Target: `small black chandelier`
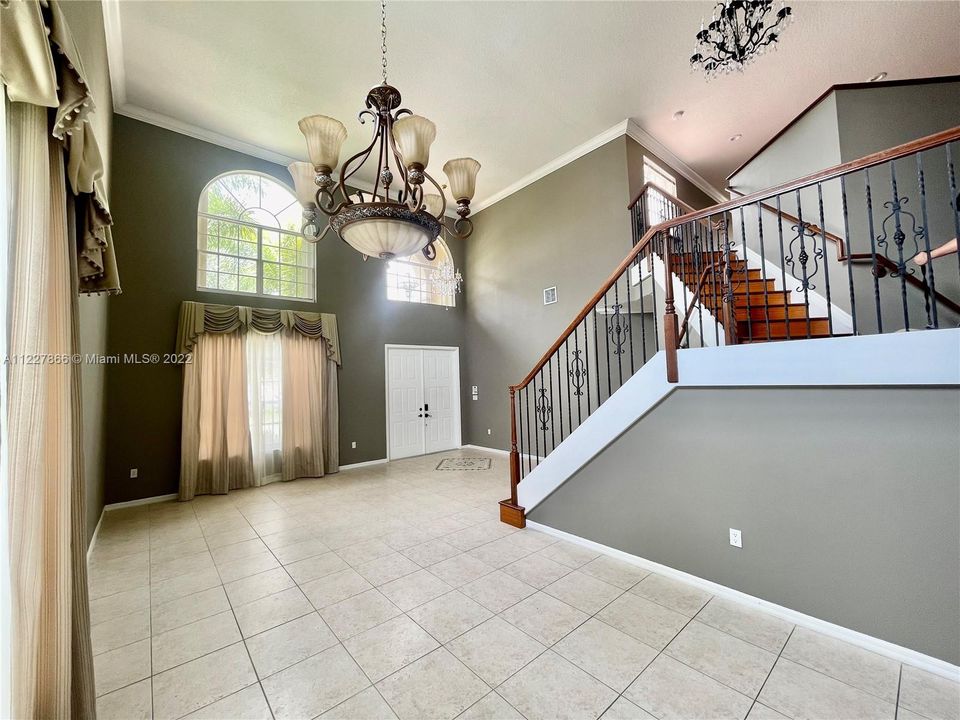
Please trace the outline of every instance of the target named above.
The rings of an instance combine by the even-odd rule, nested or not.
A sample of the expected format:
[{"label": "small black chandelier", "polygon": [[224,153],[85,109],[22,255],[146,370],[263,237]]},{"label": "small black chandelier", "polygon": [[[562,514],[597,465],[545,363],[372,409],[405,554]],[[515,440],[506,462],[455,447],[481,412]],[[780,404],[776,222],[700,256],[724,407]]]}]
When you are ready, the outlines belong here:
[{"label": "small black chandelier", "polygon": [[718,2],[715,6],[711,22],[705,26],[703,20],[696,36],[695,51],[690,60],[691,66],[704,72],[708,78],[738,70],[742,71],[744,66],[765,52],[766,48],[775,45],[783,31],[792,19],[792,10],[781,1],[779,9],[774,15],[773,0],[730,0]]}]

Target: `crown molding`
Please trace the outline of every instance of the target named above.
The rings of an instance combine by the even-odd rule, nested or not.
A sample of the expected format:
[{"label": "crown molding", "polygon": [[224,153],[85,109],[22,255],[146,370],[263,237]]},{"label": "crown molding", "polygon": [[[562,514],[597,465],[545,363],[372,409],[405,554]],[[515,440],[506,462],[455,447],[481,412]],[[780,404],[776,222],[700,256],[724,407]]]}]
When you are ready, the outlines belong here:
[{"label": "crown molding", "polygon": [[120,8],[120,0],[102,0],[101,4],[104,26],[112,99],[114,112],[118,112],[120,107],[126,105],[126,84]]},{"label": "crown molding", "polygon": [[626,129],[625,134],[649,151],[657,156],[665,163],[696,186],[706,194],[718,202],[724,202],[729,200],[729,196],[713,186],[691,167],[633,120],[629,118],[626,122]]},{"label": "crown molding", "polygon": [[475,213],[491,206],[517,192],[557,170],[571,163],[598,148],[626,134],[628,121],[622,121],[554,159],[521,178],[516,182],[472,205],[471,210]]}]

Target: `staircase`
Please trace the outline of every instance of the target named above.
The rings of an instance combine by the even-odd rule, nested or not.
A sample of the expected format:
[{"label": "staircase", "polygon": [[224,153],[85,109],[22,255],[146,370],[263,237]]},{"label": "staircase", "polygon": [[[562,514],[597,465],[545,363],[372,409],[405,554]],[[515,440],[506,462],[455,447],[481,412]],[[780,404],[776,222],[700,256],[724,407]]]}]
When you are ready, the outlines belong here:
[{"label": "staircase", "polygon": [[[927,252],[960,234],[960,200],[954,159],[960,150],[960,126],[774,187],[698,211],[647,183],[629,206],[634,247],[521,382],[509,388],[511,413],[510,498],[500,502],[502,521],[521,528],[525,523],[525,508],[518,503],[517,489],[562,444],[564,462],[547,462],[546,475],[576,471],[606,440],[601,436],[627,417],[592,424],[571,438],[612,396],[630,383],[631,398],[641,398],[648,373],[633,377],[654,358],[668,384],[679,382],[679,354],[707,347],[726,369],[748,360],[745,348],[726,359],[714,354],[735,352],[720,346],[767,344],[780,341],[820,341],[846,336],[857,345],[855,337],[960,327],[960,256],[947,257],[919,266],[910,261],[920,252]],[[804,344],[801,363],[814,368],[820,355]],[[789,362],[782,353],[763,353],[772,362]]]}]

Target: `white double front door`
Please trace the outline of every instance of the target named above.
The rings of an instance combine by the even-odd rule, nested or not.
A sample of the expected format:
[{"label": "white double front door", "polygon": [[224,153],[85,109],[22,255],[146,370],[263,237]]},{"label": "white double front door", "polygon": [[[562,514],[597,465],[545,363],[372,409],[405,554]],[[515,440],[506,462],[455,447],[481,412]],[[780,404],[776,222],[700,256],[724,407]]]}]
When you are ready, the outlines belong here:
[{"label": "white double front door", "polygon": [[459,357],[457,348],[386,346],[387,411],[388,459],[395,459],[452,449],[460,446]]}]

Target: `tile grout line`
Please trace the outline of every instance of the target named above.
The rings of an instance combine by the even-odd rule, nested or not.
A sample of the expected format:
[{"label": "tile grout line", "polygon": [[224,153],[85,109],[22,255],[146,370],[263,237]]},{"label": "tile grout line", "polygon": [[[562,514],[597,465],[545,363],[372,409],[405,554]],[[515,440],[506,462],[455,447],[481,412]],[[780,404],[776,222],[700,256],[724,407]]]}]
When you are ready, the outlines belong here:
[{"label": "tile grout line", "polygon": [[[796,629],[795,624],[789,634],[786,640],[781,647],[776,659],[772,665],[758,691],[748,711],[747,716],[751,713],[755,705],[759,702],[759,698],[766,684],[780,660],[782,656],[783,652],[786,648]],[[785,715],[787,713],[780,713]]]}]

